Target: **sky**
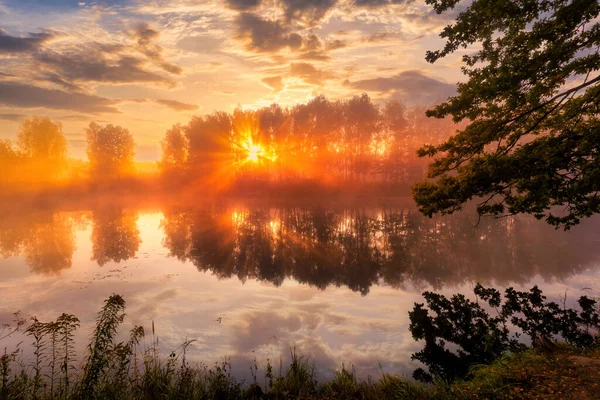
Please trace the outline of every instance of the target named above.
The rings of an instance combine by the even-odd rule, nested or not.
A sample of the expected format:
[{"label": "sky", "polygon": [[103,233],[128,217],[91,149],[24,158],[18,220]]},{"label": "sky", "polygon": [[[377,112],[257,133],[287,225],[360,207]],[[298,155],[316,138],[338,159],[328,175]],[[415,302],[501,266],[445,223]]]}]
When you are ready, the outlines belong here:
[{"label": "sky", "polygon": [[332,99],[342,99],[367,92],[376,103],[396,98],[408,105],[428,105],[449,97],[460,79],[460,51],[432,65],[424,60],[426,50],[439,49],[444,43],[438,36],[443,27],[451,23],[456,14],[438,15],[422,0],[104,0],[92,2],[73,0],[0,0],[0,139],[14,139],[23,118],[30,115],[47,115],[62,123],[72,157],[85,158],[85,128],[91,122],[118,124],[130,130],[136,141],[136,160],[156,160],[160,155],[159,144],[166,130],[176,123],[186,124],[194,115],[203,115],[217,110],[230,111],[238,106],[255,109],[275,102],[285,106],[303,103],[320,94]]}]

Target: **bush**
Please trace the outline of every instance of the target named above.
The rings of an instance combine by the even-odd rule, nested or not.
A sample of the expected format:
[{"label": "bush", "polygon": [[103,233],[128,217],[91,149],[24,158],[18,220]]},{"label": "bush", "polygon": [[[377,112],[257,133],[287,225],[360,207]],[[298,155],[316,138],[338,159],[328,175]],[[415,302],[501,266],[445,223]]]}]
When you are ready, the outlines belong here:
[{"label": "bush", "polygon": [[[485,288],[478,283],[474,290],[477,299],[483,301],[490,308],[495,310],[495,316],[490,315],[477,301],[472,301],[457,293],[449,299],[442,295],[430,292],[423,292],[427,305],[417,303],[409,314],[411,334],[415,340],[425,340],[425,346],[422,350],[412,355],[412,359],[420,361],[428,367],[429,371],[420,368],[414,371],[413,377],[418,380],[432,383],[434,375],[447,381],[466,377],[470,367],[479,364],[489,364],[507,352],[517,352],[527,348],[520,340],[520,336],[524,334],[531,338],[532,343],[549,343],[557,338],[561,338],[571,345],[580,348],[590,348],[598,345],[598,338],[594,334],[600,327],[600,317],[597,310],[597,302],[583,295],[578,302],[581,311],[569,309],[554,302],[546,302],[546,298],[537,286],[526,292],[520,292],[510,288],[506,289],[503,302],[501,292],[492,288]],[[455,352],[449,349],[446,344],[451,344],[456,347]],[[509,329],[509,325],[516,329],[513,334]]]}]

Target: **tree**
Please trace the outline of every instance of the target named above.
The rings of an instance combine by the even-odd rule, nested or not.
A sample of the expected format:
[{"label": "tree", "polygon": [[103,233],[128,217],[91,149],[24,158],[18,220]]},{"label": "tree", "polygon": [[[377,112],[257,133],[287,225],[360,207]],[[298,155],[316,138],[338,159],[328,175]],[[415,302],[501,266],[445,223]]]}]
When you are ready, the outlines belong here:
[{"label": "tree", "polygon": [[174,174],[182,174],[186,171],[189,153],[189,146],[182,128],[180,124],[176,124],[171,129],[167,131],[165,137],[161,143],[162,156],[159,164],[161,172],[166,176],[170,176]]},{"label": "tree", "polygon": [[54,122],[48,117],[42,117],[34,116],[24,120],[17,135],[17,146],[19,151],[27,160],[32,172],[37,175],[41,174],[45,175],[43,178],[55,178],[61,174],[66,166],[68,150],[67,146],[67,142],[62,131],[62,124]]},{"label": "tree", "polygon": [[9,180],[15,176],[18,172],[18,162],[20,159],[19,155],[13,150],[12,143],[8,140],[0,140],[0,164],[3,168],[0,168],[0,182]]},{"label": "tree", "polygon": [[114,126],[110,124],[103,127],[92,121],[86,131],[87,139],[87,154],[90,165],[90,170],[91,174],[97,176],[112,177],[126,174],[133,171],[135,151],[135,143],[132,135],[128,130],[119,126]]},{"label": "tree", "polygon": [[[529,0],[492,2],[485,0],[475,0],[459,14],[454,24],[447,27],[440,34],[447,42],[442,50],[428,52],[426,59],[432,63],[462,47],[478,45],[473,53],[463,56],[463,71],[469,79],[457,85],[457,94],[428,112],[428,116],[439,118],[451,115],[455,122],[468,121],[468,125],[442,144],[424,146],[419,152],[420,156],[441,155],[430,165],[428,177],[436,179],[416,185],[412,190],[420,211],[429,216],[435,213],[452,213],[473,198],[479,199],[477,210],[480,215],[497,215],[529,213],[554,225],[567,229],[584,218],[600,211],[600,164],[597,158],[600,148],[600,52],[600,5],[597,0]],[[439,14],[453,9],[461,0],[426,0]],[[556,206],[562,206],[561,211],[556,212]]]}]

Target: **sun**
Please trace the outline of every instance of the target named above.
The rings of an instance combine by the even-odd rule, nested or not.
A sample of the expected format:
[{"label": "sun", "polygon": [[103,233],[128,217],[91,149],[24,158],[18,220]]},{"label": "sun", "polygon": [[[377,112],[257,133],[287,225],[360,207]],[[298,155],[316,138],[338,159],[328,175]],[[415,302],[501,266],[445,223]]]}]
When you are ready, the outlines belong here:
[{"label": "sun", "polygon": [[262,157],[263,158],[265,153],[264,150],[260,144],[254,144],[252,139],[250,136],[245,144],[244,142],[242,146],[247,152],[246,160],[252,162],[258,163]]},{"label": "sun", "polygon": [[260,158],[265,153],[260,145],[252,145],[248,150],[247,160],[254,162],[258,162]]}]

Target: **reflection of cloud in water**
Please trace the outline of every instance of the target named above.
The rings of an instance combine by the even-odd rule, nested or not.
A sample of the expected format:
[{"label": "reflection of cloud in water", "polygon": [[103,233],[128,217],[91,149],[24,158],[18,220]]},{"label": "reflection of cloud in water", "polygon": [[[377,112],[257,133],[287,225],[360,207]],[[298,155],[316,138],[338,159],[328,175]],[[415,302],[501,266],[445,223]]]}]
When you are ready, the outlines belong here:
[{"label": "reflection of cloud in water", "polygon": [[248,366],[254,357],[263,368],[268,358],[278,371],[280,358],[284,367],[290,362],[290,348],[312,357],[320,375],[327,375],[342,364],[353,365],[362,377],[380,375],[379,362],[385,371],[409,374],[415,367],[409,355],[420,347],[412,341],[408,328],[408,313],[415,301],[422,301],[420,289],[436,287],[446,294],[457,292],[470,293],[473,281],[527,285],[539,284],[546,294],[556,297],[567,289],[574,300],[587,285],[600,290],[600,278],[592,268],[598,261],[596,220],[592,220],[568,233],[558,232],[540,222],[525,218],[496,221],[485,220],[474,230],[474,221],[464,214],[429,220],[408,209],[338,210],[284,208],[274,209],[204,207],[200,209],[170,208],[161,213],[147,213],[116,205],[83,212],[40,211],[22,215],[0,215],[0,255],[10,258],[0,259],[0,287],[5,301],[0,309],[0,324],[17,309],[46,321],[64,312],[73,313],[83,321],[77,336],[78,350],[83,351],[97,311],[111,293],[123,294],[128,304],[124,335],[133,324],[143,325],[148,333],[154,320],[163,354],[177,348],[185,339],[199,339],[189,348],[190,359],[211,364],[230,356],[236,376],[250,378]]}]

